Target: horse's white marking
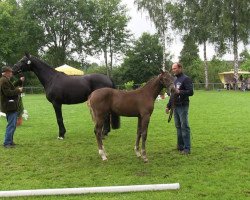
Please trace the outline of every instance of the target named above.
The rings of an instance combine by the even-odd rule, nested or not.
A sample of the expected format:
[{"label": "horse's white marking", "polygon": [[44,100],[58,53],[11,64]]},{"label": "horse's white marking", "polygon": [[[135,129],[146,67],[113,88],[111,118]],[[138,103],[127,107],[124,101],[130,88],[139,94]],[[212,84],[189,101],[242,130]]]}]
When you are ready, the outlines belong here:
[{"label": "horse's white marking", "polygon": [[63,137],[59,137],[56,139],[60,140],[64,140],[64,138]]},{"label": "horse's white marking", "polygon": [[137,147],[135,145],[134,150],[135,152],[137,157],[141,157],[141,154]]},{"label": "horse's white marking", "polygon": [[107,160],[107,158],[104,150],[100,149],[99,150],[99,154],[102,158],[103,161]]},{"label": "horse's white marking", "polygon": [[32,61],[28,60],[27,64],[31,64],[31,62]]}]

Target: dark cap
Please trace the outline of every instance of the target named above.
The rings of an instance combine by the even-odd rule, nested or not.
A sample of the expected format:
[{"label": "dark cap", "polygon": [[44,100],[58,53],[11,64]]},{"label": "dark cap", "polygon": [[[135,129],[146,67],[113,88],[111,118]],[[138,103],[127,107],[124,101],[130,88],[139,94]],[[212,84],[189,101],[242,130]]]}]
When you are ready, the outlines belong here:
[{"label": "dark cap", "polygon": [[5,67],[2,67],[2,73],[7,72],[13,72],[12,68],[7,66],[3,66]]}]

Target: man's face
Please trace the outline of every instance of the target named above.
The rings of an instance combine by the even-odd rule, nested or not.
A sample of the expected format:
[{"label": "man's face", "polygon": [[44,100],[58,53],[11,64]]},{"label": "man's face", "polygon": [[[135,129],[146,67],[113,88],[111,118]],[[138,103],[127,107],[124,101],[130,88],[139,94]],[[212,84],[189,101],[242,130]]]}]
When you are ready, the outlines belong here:
[{"label": "man's face", "polygon": [[13,76],[13,72],[11,71],[6,71],[5,74],[6,77],[11,78]]},{"label": "man's face", "polygon": [[176,63],[172,65],[172,71],[175,76],[181,73],[182,71],[182,69],[183,68],[179,67]]}]

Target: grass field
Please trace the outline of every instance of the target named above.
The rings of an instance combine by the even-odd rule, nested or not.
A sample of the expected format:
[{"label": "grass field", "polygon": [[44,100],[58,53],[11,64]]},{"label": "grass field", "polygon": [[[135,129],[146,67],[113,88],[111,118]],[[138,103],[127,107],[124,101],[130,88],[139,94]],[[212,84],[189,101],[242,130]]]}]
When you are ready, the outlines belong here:
[{"label": "grass field", "polygon": [[[44,95],[26,95],[23,99],[25,108],[29,113],[29,119],[22,126],[17,128],[15,135],[15,142],[19,144],[13,149],[0,148],[0,187],[3,190],[86,187],[128,185],[137,184],[158,184],[179,182],[181,186],[180,190],[113,194],[94,194],[67,196],[22,197],[17,199],[71,199],[75,200],[86,199],[120,199],[147,200],[158,199],[212,199],[223,199],[242,200],[250,197],[250,172],[249,168],[250,148],[250,92],[210,91],[195,91],[195,95],[191,97],[190,114],[190,123],[192,135],[192,153],[188,156],[181,155],[175,150],[176,144],[176,135],[173,120],[168,125],[165,111],[166,99],[155,103],[155,109],[150,121],[147,144],[147,151],[149,160],[146,164],[135,156],[133,149],[136,136],[136,128],[137,118],[121,118],[121,129],[113,131],[104,141],[105,147],[108,154],[108,162],[103,162],[98,154],[97,146],[93,130],[93,124],[86,104],[70,105],[63,106],[64,121],[67,130],[66,139],[62,141],[57,140],[58,130],[52,105],[46,100]],[[0,117],[0,133],[3,140],[6,123],[5,118]]]}]

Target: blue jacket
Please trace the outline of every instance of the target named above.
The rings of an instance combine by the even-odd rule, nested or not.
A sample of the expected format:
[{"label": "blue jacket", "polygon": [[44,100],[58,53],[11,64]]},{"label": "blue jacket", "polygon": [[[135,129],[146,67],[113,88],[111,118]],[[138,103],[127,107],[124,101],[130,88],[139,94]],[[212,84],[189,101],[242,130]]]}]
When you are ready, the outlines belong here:
[{"label": "blue jacket", "polygon": [[175,88],[179,89],[180,93],[181,94],[175,95],[171,94],[170,99],[167,105],[167,108],[171,109],[174,101],[174,106],[189,105],[189,96],[192,96],[194,92],[193,91],[193,85],[192,81],[189,77],[182,73],[176,76],[177,77],[175,81],[174,82]]}]

